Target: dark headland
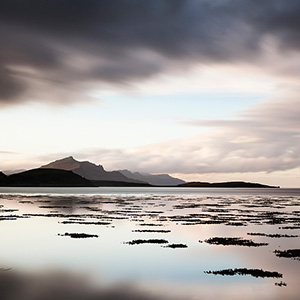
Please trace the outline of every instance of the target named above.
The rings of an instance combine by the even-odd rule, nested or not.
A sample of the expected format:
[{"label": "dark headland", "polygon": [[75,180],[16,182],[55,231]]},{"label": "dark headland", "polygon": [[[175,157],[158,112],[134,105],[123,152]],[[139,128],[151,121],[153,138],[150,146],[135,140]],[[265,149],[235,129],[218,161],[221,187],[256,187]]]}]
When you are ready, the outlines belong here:
[{"label": "dark headland", "polygon": [[54,169],[33,169],[27,171],[3,177],[2,175],[0,178],[0,186],[28,187],[90,187],[94,186],[90,181],[70,171]]}]

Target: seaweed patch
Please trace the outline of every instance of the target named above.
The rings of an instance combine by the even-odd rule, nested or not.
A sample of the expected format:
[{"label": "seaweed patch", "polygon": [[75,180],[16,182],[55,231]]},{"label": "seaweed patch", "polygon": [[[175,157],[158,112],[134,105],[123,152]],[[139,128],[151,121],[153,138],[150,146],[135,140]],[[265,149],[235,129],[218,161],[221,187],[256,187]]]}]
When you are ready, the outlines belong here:
[{"label": "seaweed patch", "polygon": [[287,286],[287,283],[280,281],[281,282],[277,282],[276,281],[275,286],[283,287],[281,286]]},{"label": "seaweed patch", "polygon": [[300,260],[300,249],[290,249],[288,250],[282,250],[284,251],[279,250],[275,250],[274,252],[277,257],[292,258],[296,260]]},{"label": "seaweed patch", "polygon": [[257,243],[252,240],[245,239],[237,237],[214,237],[212,238],[206,239],[205,242],[210,244],[227,246],[232,245],[237,246],[235,245],[242,246],[253,247],[266,246],[269,244],[267,243]]},{"label": "seaweed patch", "polygon": [[254,269],[240,268],[236,268],[234,269],[227,269],[216,271],[204,271],[204,273],[209,274],[220,275],[225,276],[244,275],[250,275],[257,278],[282,278],[283,276],[282,274],[275,271],[265,271],[261,269]]},{"label": "seaweed patch", "polygon": [[161,239],[150,239],[146,240],[140,239],[136,239],[138,240],[134,240],[127,242],[123,242],[126,244],[132,245],[147,244],[167,244],[168,242],[167,240]]},{"label": "seaweed patch", "polygon": [[170,244],[166,246],[163,247],[166,248],[174,248],[172,249],[179,248],[187,248],[189,247],[185,244]]},{"label": "seaweed patch", "polygon": [[63,234],[57,234],[60,236],[68,236],[72,238],[98,238],[98,235],[93,234],[77,233],[65,233]]},{"label": "seaweed patch", "polygon": [[148,233],[169,233],[172,231],[170,230],[153,230],[147,229],[149,230],[132,230],[132,232]]},{"label": "seaweed patch", "polygon": [[64,224],[73,224],[88,225],[108,225],[112,223],[108,222],[101,222],[103,221],[96,222],[80,221],[63,221],[59,223]]},{"label": "seaweed patch", "polygon": [[299,237],[298,235],[294,235],[280,234],[274,234],[258,233],[247,233],[247,235],[256,236],[263,236],[273,238],[283,238],[281,237],[288,238],[294,238]]}]

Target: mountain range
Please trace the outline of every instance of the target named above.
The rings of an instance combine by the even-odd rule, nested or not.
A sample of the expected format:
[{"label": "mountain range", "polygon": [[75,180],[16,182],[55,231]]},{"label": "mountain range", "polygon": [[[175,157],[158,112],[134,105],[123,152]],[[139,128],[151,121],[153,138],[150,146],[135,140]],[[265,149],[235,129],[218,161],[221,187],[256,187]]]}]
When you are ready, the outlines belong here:
[{"label": "mountain range", "polygon": [[88,161],[84,161],[80,162],[76,160],[71,156],[55,161],[43,166],[40,168],[55,169],[68,170],[85,178],[89,180],[98,181],[116,181],[136,183],[141,183],[140,181],[128,178],[119,172],[117,171],[111,171],[111,172],[104,170],[103,166],[94,164]]},{"label": "mountain range", "polygon": [[80,162],[76,160],[71,156],[55,161],[41,167],[41,168],[56,169],[68,170],[85,178],[92,181],[103,181],[120,182],[124,182],[138,184],[144,184],[146,183],[151,185],[166,186],[175,186],[182,183],[186,183],[184,181],[176,178],[174,178],[167,174],[152,175],[147,173],[143,174],[137,172],[133,173],[128,170],[114,171],[106,171],[102,165],[97,165],[92,163],[88,161],[84,161]]},{"label": "mountain range", "polygon": [[170,175],[166,174],[161,174],[155,175],[147,173],[132,172],[128,170],[124,169],[126,170],[119,170],[119,172],[128,178],[129,178],[149,183],[149,184],[157,186],[176,186],[180,184],[184,184],[186,182],[182,180],[177,178],[171,177]]},{"label": "mountain range", "polygon": [[39,168],[21,172],[15,174],[7,175],[0,171],[0,186],[24,186],[33,187],[37,186],[54,187],[85,187],[108,186],[137,186],[141,187],[148,186],[166,186],[189,187],[217,187],[240,188],[263,188],[274,187],[256,183],[244,182],[240,181],[215,183],[203,182],[191,182],[187,183],[180,179],[172,177],[167,174],[154,175],[147,173],[132,172],[128,170],[112,171],[106,171],[102,165],[97,165],[87,161],[80,162],[71,156],[52,162]]}]

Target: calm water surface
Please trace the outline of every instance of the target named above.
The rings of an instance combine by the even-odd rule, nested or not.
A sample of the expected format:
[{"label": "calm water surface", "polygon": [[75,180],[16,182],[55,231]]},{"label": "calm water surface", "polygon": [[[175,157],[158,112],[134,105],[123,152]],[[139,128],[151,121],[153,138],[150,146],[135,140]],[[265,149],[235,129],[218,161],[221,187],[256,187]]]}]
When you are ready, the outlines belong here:
[{"label": "calm water surface", "polygon": [[[155,299],[288,299],[294,300],[299,299],[300,260],[276,256],[275,250],[300,249],[300,189],[220,189],[170,188],[102,188],[0,188],[0,233],[1,241],[0,264],[0,289],[4,290],[3,299]],[[224,276],[204,273],[236,268],[259,269],[282,274],[282,278],[258,278],[248,275]],[[207,240],[215,237],[252,239],[256,247],[233,245],[210,244]],[[76,239],[76,233],[91,235]],[[182,245],[186,248],[169,248],[173,245]],[[54,297],[42,298],[50,293]],[[137,239],[141,244],[133,244]]]}]

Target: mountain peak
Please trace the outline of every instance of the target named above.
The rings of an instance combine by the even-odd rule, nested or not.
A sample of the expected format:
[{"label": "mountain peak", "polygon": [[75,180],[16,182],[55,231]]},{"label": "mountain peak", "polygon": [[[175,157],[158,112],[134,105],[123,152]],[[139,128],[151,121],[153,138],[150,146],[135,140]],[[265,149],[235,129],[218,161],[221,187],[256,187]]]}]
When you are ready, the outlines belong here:
[{"label": "mountain peak", "polygon": [[75,160],[73,156],[69,156],[62,159],[57,160],[41,167],[42,168],[47,168],[60,169],[69,170],[73,170],[79,167],[80,165],[80,163],[79,162]]},{"label": "mountain peak", "polygon": [[104,170],[103,165],[97,165],[88,161],[78,161],[73,158],[73,156],[69,156],[59,160],[57,160],[41,167],[42,168],[58,169],[67,170],[79,175],[89,180],[108,181],[117,181],[137,183],[141,183],[140,181],[128,178],[119,172],[115,171],[109,172]]},{"label": "mountain peak", "polygon": [[73,156],[69,156],[62,159],[56,161],[73,161],[77,162],[74,158]]}]

